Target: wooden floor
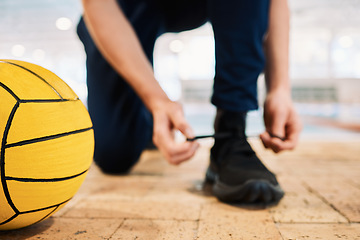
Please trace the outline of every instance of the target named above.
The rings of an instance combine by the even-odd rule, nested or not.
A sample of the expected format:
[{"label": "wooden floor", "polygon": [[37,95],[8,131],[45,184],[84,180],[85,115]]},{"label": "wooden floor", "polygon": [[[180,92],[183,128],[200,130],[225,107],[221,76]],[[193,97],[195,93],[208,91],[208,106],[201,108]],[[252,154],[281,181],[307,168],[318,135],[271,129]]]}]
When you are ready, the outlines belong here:
[{"label": "wooden floor", "polygon": [[208,163],[210,143],[206,141],[193,160],[178,167],[168,165],[157,151],[148,151],[144,153],[139,163],[129,176],[111,176],[103,174],[93,165],[85,182],[78,193],[64,208],[48,219],[35,225],[19,230],[0,233],[0,239],[8,240],[15,239],[112,239],[145,240],[168,239],[172,240],[183,239],[189,240],[194,239],[213,240],[224,239],[325,239],[360,239],[360,141],[343,142],[339,143],[334,142],[302,141],[296,150],[277,155],[263,149],[258,141],[252,141],[253,146],[269,168],[276,173],[286,195],[278,206],[265,209],[252,209],[224,204],[204,192],[201,185],[204,173]]}]

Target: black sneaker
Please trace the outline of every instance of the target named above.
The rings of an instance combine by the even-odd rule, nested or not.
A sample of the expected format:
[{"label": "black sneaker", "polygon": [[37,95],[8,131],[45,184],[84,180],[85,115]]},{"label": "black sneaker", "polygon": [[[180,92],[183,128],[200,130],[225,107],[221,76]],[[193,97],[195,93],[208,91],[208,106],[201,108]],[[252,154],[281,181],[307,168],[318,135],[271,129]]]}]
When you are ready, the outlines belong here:
[{"label": "black sneaker", "polygon": [[284,196],[284,192],[277,181],[275,175],[267,169],[257,156],[246,139],[245,130],[245,123],[246,113],[231,112],[218,109],[214,125],[216,134],[226,136],[224,133],[230,133],[227,137],[215,138],[215,143],[211,150],[210,165],[206,173],[206,182],[213,184],[213,194],[221,201],[232,203],[258,205],[269,205],[276,204]]}]

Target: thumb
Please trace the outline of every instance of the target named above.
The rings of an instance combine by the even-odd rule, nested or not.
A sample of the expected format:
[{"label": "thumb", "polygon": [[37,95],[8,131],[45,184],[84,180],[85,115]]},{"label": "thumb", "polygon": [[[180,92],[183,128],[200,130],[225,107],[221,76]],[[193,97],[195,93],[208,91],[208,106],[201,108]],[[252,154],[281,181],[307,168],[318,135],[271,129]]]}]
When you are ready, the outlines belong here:
[{"label": "thumb", "polygon": [[177,111],[177,112],[171,115],[170,118],[171,121],[175,129],[179,130],[184,136],[188,138],[192,138],[195,137],[193,130],[190,125],[185,118],[183,112],[181,111]]},{"label": "thumb", "polygon": [[271,135],[282,137],[286,137],[285,127],[286,125],[286,118],[284,114],[271,114],[273,115],[269,116],[271,118],[267,127],[267,130],[270,134]]}]

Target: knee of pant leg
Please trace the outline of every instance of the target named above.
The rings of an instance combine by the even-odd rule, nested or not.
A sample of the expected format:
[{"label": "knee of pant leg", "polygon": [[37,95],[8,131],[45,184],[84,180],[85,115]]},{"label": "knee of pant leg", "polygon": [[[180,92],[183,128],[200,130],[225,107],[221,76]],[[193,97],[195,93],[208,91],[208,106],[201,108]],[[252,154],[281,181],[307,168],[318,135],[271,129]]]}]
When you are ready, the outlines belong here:
[{"label": "knee of pant leg", "polygon": [[95,151],[94,158],[94,160],[97,165],[104,173],[111,174],[125,174],[129,172],[134,165],[138,162],[140,155],[140,153],[136,154],[126,153],[121,153],[117,152],[115,153],[111,151]]}]

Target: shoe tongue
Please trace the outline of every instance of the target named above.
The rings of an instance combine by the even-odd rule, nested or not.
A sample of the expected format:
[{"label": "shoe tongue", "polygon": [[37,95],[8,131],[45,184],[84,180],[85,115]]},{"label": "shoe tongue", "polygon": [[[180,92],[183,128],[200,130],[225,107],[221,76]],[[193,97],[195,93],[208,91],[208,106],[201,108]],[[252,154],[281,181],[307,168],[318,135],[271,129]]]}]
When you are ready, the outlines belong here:
[{"label": "shoe tongue", "polygon": [[215,121],[215,132],[218,133],[226,132],[231,133],[234,135],[239,135],[241,136],[245,134],[246,121],[246,113],[241,113],[226,111],[221,111],[223,112],[217,114]]},{"label": "shoe tongue", "polygon": [[226,112],[218,118],[217,124],[215,124],[215,130],[216,134],[229,135],[226,137],[231,138],[246,139],[245,133],[246,123],[245,125],[245,120],[246,114]]},{"label": "shoe tongue", "polygon": [[245,137],[236,136],[231,138],[225,139],[220,142],[218,155],[219,164],[223,166],[228,165],[232,167],[244,169],[263,169],[265,168],[261,161],[260,161],[248,142]]}]

